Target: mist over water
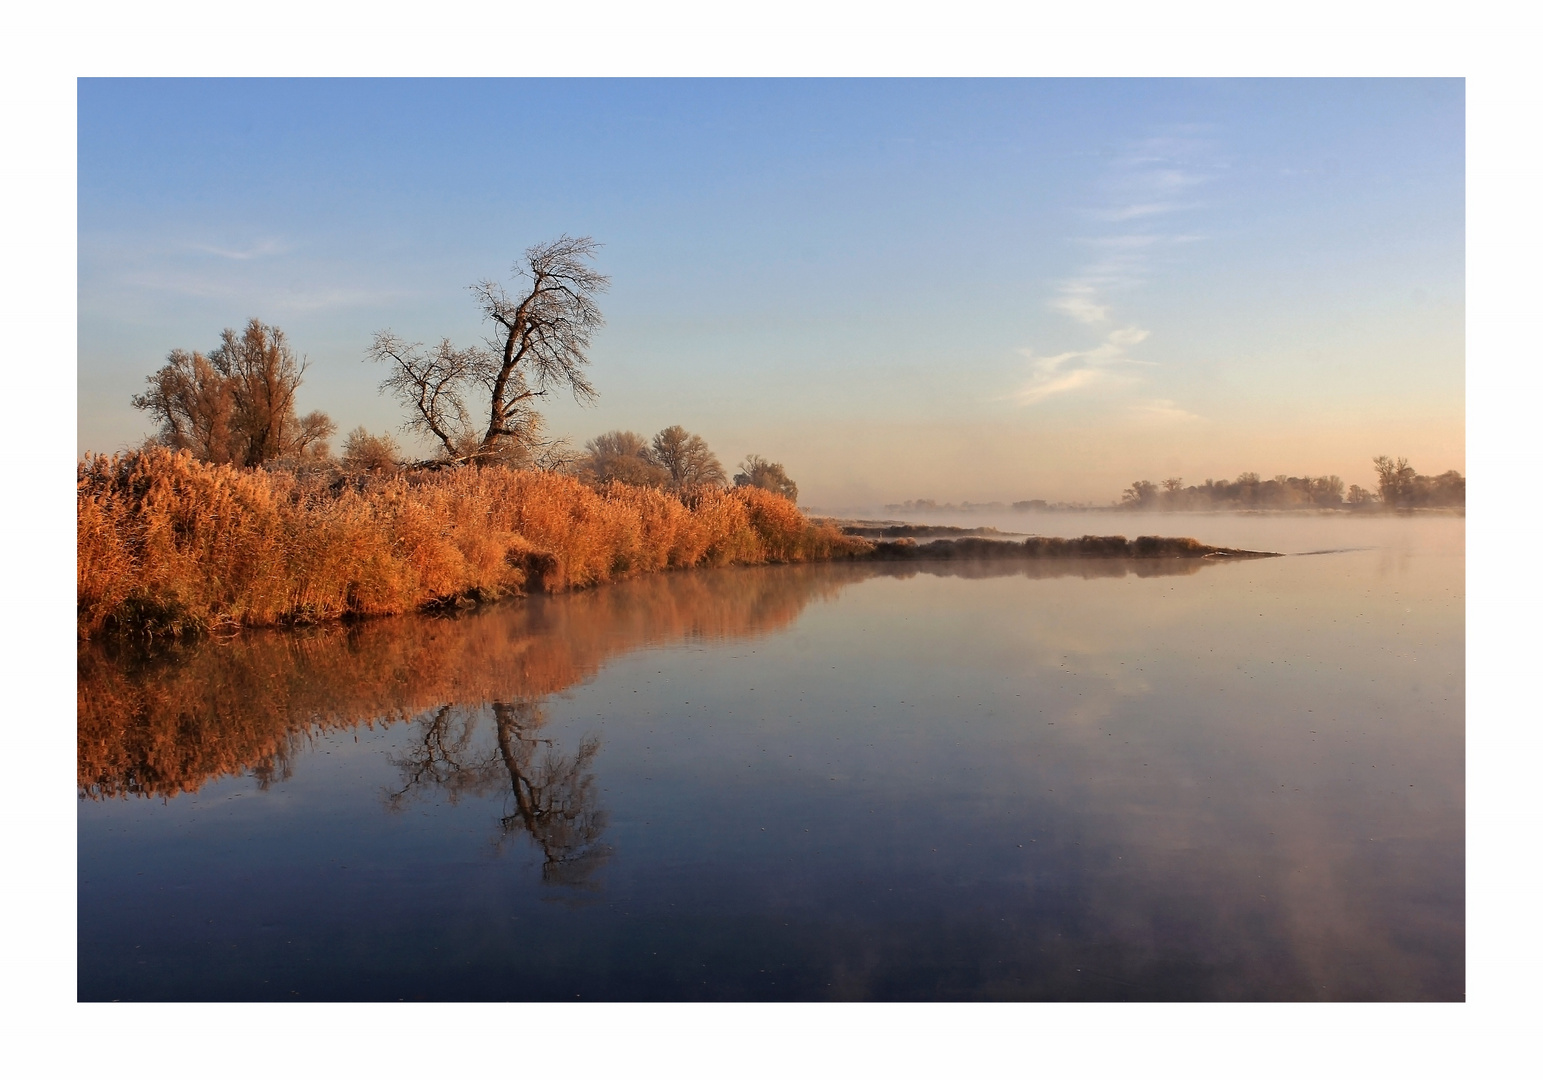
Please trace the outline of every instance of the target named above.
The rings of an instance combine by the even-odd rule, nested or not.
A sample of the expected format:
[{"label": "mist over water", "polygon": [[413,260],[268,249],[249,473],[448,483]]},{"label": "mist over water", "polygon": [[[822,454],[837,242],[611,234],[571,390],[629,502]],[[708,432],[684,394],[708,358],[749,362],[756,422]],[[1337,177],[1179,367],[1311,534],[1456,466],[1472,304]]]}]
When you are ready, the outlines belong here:
[{"label": "mist over water", "polygon": [[156,660],[83,649],[80,668],[79,993],[83,999],[1460,999],[1464,996],[1463,519],[1201,514],[1008,514],[937,517],[936,522],[1058,534],[1190,535],[1210,544],[1316,555],[1245,561],[834,564],[667,573],[583,593],[495,606],[460,619],[399,618],[301,634],[248,634]]}]

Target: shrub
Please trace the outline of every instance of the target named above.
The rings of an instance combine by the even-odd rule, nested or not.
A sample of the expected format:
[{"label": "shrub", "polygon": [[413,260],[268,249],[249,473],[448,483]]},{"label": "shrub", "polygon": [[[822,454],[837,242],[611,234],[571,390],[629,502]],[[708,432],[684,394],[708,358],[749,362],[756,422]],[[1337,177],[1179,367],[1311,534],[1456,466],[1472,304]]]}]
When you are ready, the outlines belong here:
[{"label": "shrub", "polygon": [[361,425],[349,433],[344,442],[341,464],[344,470],[350,473],[370,473],[388,475],[396,473],[399,468],[400,449],[390,434],[372,435]]}]

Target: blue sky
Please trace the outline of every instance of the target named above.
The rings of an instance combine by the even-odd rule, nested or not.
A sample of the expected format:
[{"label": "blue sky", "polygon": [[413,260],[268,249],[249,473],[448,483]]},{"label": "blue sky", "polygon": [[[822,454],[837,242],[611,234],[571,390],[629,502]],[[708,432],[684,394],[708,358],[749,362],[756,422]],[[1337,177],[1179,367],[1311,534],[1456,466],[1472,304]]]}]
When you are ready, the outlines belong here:
[{"label": "blue sky", "polygon": [[394,429],[403,418],[363,356],[374,330],[469,343],[483,336],[466,285],[506,274],[525,246],[566,232],[603,241],[600,268],[614,279],[590,365],[599,405],[552,402],[550,427],[578,442],[617,426],[650,433],[675,422],[702,433],[729,466],[751,451],[784,462],[810,505],[836,508],[904,499],[1113,499],[1131,479],[1332,472],[1369,486],[1372,454],[1406,454],[1422,472],[1464,467],[1464,94],[1461,80],[81,81],[78,87],[79,449],[108,451],[139,442],[149,427],[127,401],[172,348],[212,348],[221,330],[255,316],[282,326],[311,363],[299,405],[327,410],[342,428]]}]

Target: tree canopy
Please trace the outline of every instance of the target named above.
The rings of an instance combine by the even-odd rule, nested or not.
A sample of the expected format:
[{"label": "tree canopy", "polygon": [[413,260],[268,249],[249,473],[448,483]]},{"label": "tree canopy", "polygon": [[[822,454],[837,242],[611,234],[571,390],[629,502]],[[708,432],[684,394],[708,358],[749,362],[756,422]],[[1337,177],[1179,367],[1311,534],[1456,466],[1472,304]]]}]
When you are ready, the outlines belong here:
[{"label": "tree canopy", "polygon": [[587,442],[584,453],[577,462],[577,471],[585,479],[596,484],[615,481],[642,486],[664,486],[669,480],[668,472],[654,460],[649,442],[640,434],[630,431],[614,430],[595,437]]},{"label": "tree canopy", "polygon": [[749,454],[742,462],[733,480],[735,486],[753,486],[777,493],[796,503],[798,496],[798,489],[796,483],[788,477],[782,464],[771,462],[756,454]]},{"label": "tree canopy", "polygon": [[702,437],[677,424],[659,431],[650,441],[634,431],[612,430],[589,440],[573,467],[577,474],[592,483],[619,481],[635,485],[661,487],[680,493],[704,486],[721,487],[726,483],[725,472],[719,460]]},{"label": "tree canopy", "polygon": [[337,430],[334,423],[321,411],[297,416],[294,398],[308,364],[296,357],[282,331],[253,317],[240,335],[228,327],[222,332],[220,345],[207,354],[179,349],[171,351],[163,368],[147,377],[148,391],[130,399],[134,407],[149,412],[161,426],[153,441],[173,449],[191,451],[200,461],[255,466],[281,458],[328,455],[327,439]]},{"label": "tree canopy", "polygon": [[705,485],[722,487],[726,481],[725,469],[702,437],[687,431],[681,425],[672,425],[662,430],[654,436],[651,446],[651,457],[669,475],[668,486],[678,491]]},{"label": "tree canopy", "polygon": [[1404,457],[1392,458],[1381,454],[1372,460],[1378,477],[1378,494],[1382,503],[1389,508],[1401,508],[1465,505],[1466,479],[1454,469],[1437,476],[1419,475]]}]

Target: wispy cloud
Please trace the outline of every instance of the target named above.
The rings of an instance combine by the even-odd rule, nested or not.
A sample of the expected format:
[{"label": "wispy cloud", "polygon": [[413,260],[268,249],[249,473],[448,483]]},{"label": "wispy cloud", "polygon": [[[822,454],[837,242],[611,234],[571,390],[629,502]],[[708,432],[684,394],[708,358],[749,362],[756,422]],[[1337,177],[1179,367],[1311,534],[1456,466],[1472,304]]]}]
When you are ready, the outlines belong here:
[{"label": "wispy cloud", "polygon": [[1050,307],[1086,323],[1091,312],[1102,311],[1107,319],[1110,305],[1108,295],[1143,283],[1151,275],[1156,254],[1166,247],[1195,240],[1195,236],[1173,235],[1161,227],[1173,215],[1202,208],[1198,190],[1211,180],[1220,167],[1207,141],[1191,131],[1142,139],[1113,159],[1099,185],[1104,194],[1104,204],[1088,208],[1085,215],[1092,221],[1123,226],[1121,232],[1082,238],[1097,255],[1058,287]]},{"label": "wispy cloud", "polygon": [[1111,345],[1121,347],[1130,346],[1141,343],[1150,335],[1150,331],[1135,327],[1129,327],[1110,333],[1108,340]]},{"label": "wispy cloud", "polygon": [[1058,394],[1079,389],[1106,378],[1107,374],[1102,368],[1084,367],[1059,375],[1037,377],[1019,389],[1012,397],[1019,405],[1031,405]]},{"label": "wispy cloud", "polygon": [[1130,406],[1129,410],[1133,418],[1151,423],[1167,425],[1195,422],[1201,419],[1198,415],[1176,405],[1173,401],[1166,399],[1154,399]]},{"label": "wispy cloud", "polygon": [[1091,212],[1092,216],[1099,220],[1117,222],[1161,215],[1188,208],[1185,204],[1169,202],[1151,202],[1110,208]]},{"label": "wispy cloud", "polygon": [[189,249],[229,260],[244,261],[284,254],[291,250],[290,246],[276,239],[262,239],[244,248],[231,248],[199,243],[194,243],[187,245]]},{"label": "wispy cloud", "polygon": [[1080,322],[1091,325],[1105,322],[1108,318],[1110,308],[1107,304],[1100,304],[1094,299],[1095,291],[1091,283],[1083,281],[1066,284],[1051,302],[1053,308]]},{"label": "wispy cloud", "polygon": [[1031,350],[1025,349],[1019,351],[1031,361],[1031,373],[1028,380],[1008,395],[1009,399],[1022,406],[1037,404],[1047,398],[1101,384],[1117,383],[1131,379],[1130,368],[1143,362],[1131,358],[1127,350],[1145,339],[1149,332],[1138,327],[1126,327],[1109,332],[1103,341],[1089,349],[1064,352],[1050,356],[1036,358]]},{"label": "wispy cloud", "polygon": [[131,291],[189,298],[228,301],[241,300],[270,317],[279,314],[379,306],[401,300],[405,294],[400,289],[378,289],[329,286],[314,286],[298,283],[283,285],[270,281],[202,274],[179,269],[150,268],[120,276],[119,285]]},{"label": "wispy cloud", "polygon": [[[1085,211],[1090,221],[1119,226],[1119,230],[1081,238],[1093,257],[1056,286],[1047,306],[1084,326],[1099,329],[1104,339],[1090,347],[1033,360],[1030,378],[1008,397],[1026,407],[1054,396],[1133,380],[1133,371],[1118,372],[1141,363],[1127,351],[1148,337],[1148,331],[1135,327],[1108,329],[1115,320],[1115,297],[1149,280],[1161,251],[1200,239],[1192,233],[1178,233],[1162,227],[1173,215],[1202,207],[1198,192],[1222,167],[1200,129],[1181,128],[1134,142],[1112,160],[1099,185],[1105,201]],[[1193,417],[1170,401],[1162,400],[1138,407],[1152,417]],[[1020,350],[1032,359],[1032,350]]]}]

